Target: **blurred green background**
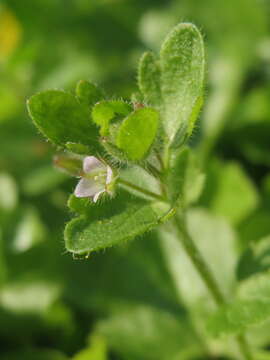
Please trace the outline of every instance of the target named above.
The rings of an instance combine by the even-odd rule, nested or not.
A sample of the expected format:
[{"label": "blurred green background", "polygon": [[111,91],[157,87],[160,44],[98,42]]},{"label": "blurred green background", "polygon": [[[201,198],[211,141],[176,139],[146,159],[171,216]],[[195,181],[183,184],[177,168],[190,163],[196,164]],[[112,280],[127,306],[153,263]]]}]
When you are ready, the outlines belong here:
[{"label": "blurred green background", "polygon": [[[65,203],[76,182],[52,167],[53,148],[37,132],[27,115],[25,103],[28,97],[39,91],[50,88],[73,89],[76,82],[81,79],[90,80],[102,86],[109,96],[128,98],[136,89],[136,66],[142,52],[147,49],[157,50],[168,31],[180,21],[193,21],[204,34],[207,54],[207,78],[205,104],[198,127],[192,139],[192,144],[202,156],[207,177],[203,194],[189,214],[209,255],[214,261],[222,279],[227,277],[226,269],[234,269],[238,282],[247,277],[256,268],[245,267],[245,256],[237,263],[236,257],[247,252],[250,246],[269,239],[270,232],[270,3],[266,0],[53,0],[1,0],[0,8],[0,358],[6,360],[65,360],[105,360],[109,359],[130,360],[194,360],[215,358],[225,345],[205,337],[200,323],[186,312],[195,307],[198,314],[206,295],[193,279],[185,260],[175,259],[173,242],[151,233],[123,247],[92,255],[88,260],[75,260],[65,252],[63,237],[64,224],[70,217]],[[270,344],[270,325],[266,324],[266,330],[258,329],[250,335],[253,342],[267,348]],[[222,254],[223,266],[218,261]],[[217,255],[221,247],[225,252]]]}]

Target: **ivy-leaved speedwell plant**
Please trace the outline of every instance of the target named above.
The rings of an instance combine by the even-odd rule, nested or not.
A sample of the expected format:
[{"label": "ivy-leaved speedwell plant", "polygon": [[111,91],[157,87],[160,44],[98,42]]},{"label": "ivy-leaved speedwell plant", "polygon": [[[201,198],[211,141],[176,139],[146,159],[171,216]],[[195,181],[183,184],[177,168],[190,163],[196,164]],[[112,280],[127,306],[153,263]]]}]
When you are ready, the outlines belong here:
[{"label": "ivy-leaved speedwell plant", "polygon": [[[186,209],[197,200],[203,187],[204,178],[196,158],[187,143],[192,134],[203,103],[205,60],[203,39],[198,29],[191,23],[181,23],[172,30],[163,43],[158,57],[150,52],[145,53],[140,60],[138,71],[139,92],[133,95],[130,102],[114,98],[110,99],[95,85],[87,81],[79,81],[74,94],[60,90],[50,90],[41,92],[31,97],[28,103],[28,110],[34,123],[43,135],[62,151],[55,156],[54,162],[57,167],[78,178],[78,183],[68,202],[69,209],[76,215],[66,226],[64,234],[66,249],[75,256],[88,257],[90,253],[122,243],[155,228],[168,221],[172,230],[176,232],[192,262],[200,274],[213,299],[218,306],[225,306],[226,300],[207,264],[188,233],[185,217]],[[251,359],[250,351],[243,335],[237,337],[241,352],[246,359]]]}]

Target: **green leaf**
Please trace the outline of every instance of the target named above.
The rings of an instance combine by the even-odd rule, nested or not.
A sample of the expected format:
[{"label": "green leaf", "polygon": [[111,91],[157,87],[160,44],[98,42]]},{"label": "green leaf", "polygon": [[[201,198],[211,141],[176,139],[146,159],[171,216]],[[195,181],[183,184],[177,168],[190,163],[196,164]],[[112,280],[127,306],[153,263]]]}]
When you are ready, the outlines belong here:
[{"label": "green leaf", "polygon": [[237,268],[237,276],[239,280],[243,280],[257,273],[263,272],[270,269],[270,238],[269,236],[265,238],[254,244],[251,244],[249,248],[244,252],[239,261]]},{"label": "green leaf", "polygon": [[104,96],[101,90],[96,86],[90,82],[88,81],[82,80],[78,82],[76,89],[76,93],[77,97],[81,103],[86,105],[90,108],[96,103],[101,100]]},{"label": "green leaf", "polygon": [[63,354],[55,350],[40,349],[22,350],[22,349],[19,351],[15,351],[1,354],[1,359],[3,360],[68,360],[68,358]]},{"label": "green leaf", "polygon": [[147,154],[156,136],[157,130],[158,129],[159,115],[157,111],[151,108],[140,108],[127,117],[122,123],[118,131],[117,139],[116,140],[116,144],[120,149],[124,151],[128,158],[135,161],[143,159]]},{"label": "green leaf", "polygon": [[22,186],[25,193],[30,196],[37,196],[45,193],[50,191],[58,186],[62,183],[67,179],[66,175],[58,171],[50,165],[46,165],[41,167],[37,167],[26,176],[23,180]]},{"label": "green leaf", "polygon": [[18,199],[18,195],[17,186],[13,178],[7,173],[0,173],[0,210],[9,211],[11,211],[16,207]]},{"label": "green leaf", "polygon": [[38,244],[44,240],[47,234],[47,230],[42,222],[38,213],[36,209],[31,207],[29,207],[24,209],[22,217],[19,222],[17,227],[13,243],[12,244],[12,248],[14,252],[18,253],[26,251]]},{"label": "green leaf", "polygon": [[186,148],[173,152],[170,161],[169,171],[168,173],[167,180],[169,191],[169,195],[172,203],[176,203],[179,199],[183,206],[187,206],[195,202],[199,197],[202,191],[204,184],[205,177],[202,173],[198,164],[195,156],[189,148]]},{"label": "green leaf", "polygon": [[247,300],[237,301],[227,306],[220,309],[214,316],[209,319],[207,326],[208,330],[212,336],[217,337],[227,335],[237,334],[242,332],[248,327],[252,325],[256,325],[261,323],[270,317],[270,302],[259,299],[255,299],[253,300]]},{"label": "green leaf", "polygon": [[90,148],[87,146],[82,144],[70,142],[67,142],[65,146],[68,150],[76,154],[85,155],[90,155],[91,153],[91,148]]},{"label": "green leaf", "polygon": [[81,143],[85,145],[90,145],[92,149],[96,149],[97,145],[97,139],[98,133],[97,129],[91,121],[90,111],[86,105],[80,104],[76,98],[72,94],[58,90],[48,90],[32,96],[28,102],[28,110],[34,123],[44,136],[57,145],[64,146],[68,142]]},{"label": "green leaf", "polygon": [[82,350],[73,357],[72,356],[72,360],[106,360],[108,359],[107,352],[107,346],[103,338],[95,335],[96,336],[91,336],[91,340],[89,345],[86,349]]},{"label": "green leaf", "polygon": [[240,165],[235,162],[223,163],[215,160],[209,167],[209,172],[206,183],[205,192],[203,196],[208,198],[206,201],[206,205],[210,207],[213,212],[219,215],[224,216],[233,224],[238,224],[246,218],[258,205],[259,199],[256,187]]},{"label": "green leaf", "polygon": [[123,117],[128,115],[132,110],[132,109],[131,105],[121,100],[115,100],[105,101],[105,100],[98,103],[93,107],[92,112],[92,118],[95,123],[99,126],[101,127],[101,128],[100,132],[102,136],[108,135],[109,125],[112,120],[121,116]]},{"label": "green leaf", "polygon": [[46,280],[32,280],[28,278],[15,282],[11,282],[5,286],[1,290],[0,299],[0,303],[1,307],[15,313],[20,314],[26,313],[33,314],[41,314],[48,310],[51,305],[58,299],[60,291],[60,287],[57,283],[53,283]]},{"label": "green leaf", "polygon": [[122,355],[124,359],[140,360],[141,359],[150,360],[154,359],[159,360],[170,359],[175,360],[180,359],[184,360],[192,358],[199,355],[203,351],[200,345],[197,337],[189,322],[187,317],[183,314],[151,306],[137,305],[127,309],[121,309],[107,319],[99,322],[96,331],[99,334],[105,337],[113,350]]},{"label": "green leaf", "polygon": [[230,335],[240,333],[250,326],[262,324],[265,321],[270,318],[270,271],[256,275],[241,283],[238,289],[238,295],[235,301],[230,304],[224,306],[217,311],[209,320],[207,326],[210,333],[214,336]]},{"label": "green leaf", "polygon": [[150,52],[147,52],[142,55],[139,65],[138,72],[138,82],[139,88],[142,93],[144,97],[145,103],[158,108],[161,106],[162,101],[160,85],[160,69],[157,61],[155,58],[154,54]]},{"label": "green leaf", "polygon": [[116,245],[132,239],[137,236],[140,235],[158,225],[158,223],[162,215],[158,211],[158,207],[140,199],[131,198],[123,192],[114,199],[98,205],[91,203],[86,207],[85,201],[81,207],[78,202],[72,201],[72,206],[77,208],[83,215],[72,220],[67,225],[65,231],[65,243],[68,251],[78,254],[84,254]]},{"label": "green leaf", "polygon": [[163,123],[164,129],[170,143],[174,142],[176,135],[181,128],[190,132],[194,125],[203,93],[203,88],[205,68],[204,49],[203,40],[199,31],[193,24],[187,23],[183,23],[176,26],[167,37],[162,46],[160,54],[161,78],[161,88],[164,105]]},{"label": "green leaf", "polygon": [[[205,209],[193,208],[187,212],[187,221],[189,231],[203,257],[208,264],[211,271],[215,276],[217,282],[224,294],[231,296],[232,289],[235,285],[235,276],[234,272],[237,261],[236,240],[235,233],[229,224],[222,218],[215,216]],[[209,292],[186,252],[185,251],[176,235],[161,227],[159,230],[159,234],[163,241],[164,255],[166,257],[168,265],[178,291],[181,295],[181,299],[190,307],[191,306],[198,310],[198,303],[202,304],[202,299],[205,300],[208,312],[213,306],[212,300],[209,296]],[[205,315],[202,321],[205,322]]]}]

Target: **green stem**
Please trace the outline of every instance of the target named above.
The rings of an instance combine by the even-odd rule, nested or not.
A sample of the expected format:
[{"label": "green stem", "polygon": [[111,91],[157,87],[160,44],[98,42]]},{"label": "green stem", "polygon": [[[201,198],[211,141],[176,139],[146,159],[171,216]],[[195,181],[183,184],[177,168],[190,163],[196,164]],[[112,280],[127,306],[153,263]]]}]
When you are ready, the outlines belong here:
[{"label": "green stem", "polygon": [[151,164],[152,163],[147,162],[144,168],[146,171],[150,172],[150,174],[157,178],[161,180],[162,178],[162,174],[156,167]]},{"label": "green stem", "polygon": [[176,216],[173,221],[176,229],[179,236],[182,241],[182,244],[185,250],[193,264],[199,273],[204,282],[212,296],[216,304],[219,306],[224,304],[225,300],[224,296],[220,290],[218,285],[209,268],[203,258],[200,252],[193,241],[188,232],[186,226],[185,221],[178,216]]},{"label": "green stem", "polygon": [[162,201],[167,203],[167,201],[164,197],[160,195],[145,189],[138,186],[134,184],[120,178],[118,180],[119,185],[121,185],[127,188],[129,188],[141,193],[153,199],[154,200]]},{"label": "green stem", "polygon": [[[221,291],[217,282],[207,264],[201,254],[199,250],[196,246],[188,232],[184,216],[175,216],[173,220],[176,229],[183,246],[190,259],[197,270],[209,291],[213,299],[218,306],[224,305],[226,303],[226,299]],[[236,339],[240,350],[244,359],[249,360],[253,359],[248,343],[246,341],[244,334],[240,334]]]}]

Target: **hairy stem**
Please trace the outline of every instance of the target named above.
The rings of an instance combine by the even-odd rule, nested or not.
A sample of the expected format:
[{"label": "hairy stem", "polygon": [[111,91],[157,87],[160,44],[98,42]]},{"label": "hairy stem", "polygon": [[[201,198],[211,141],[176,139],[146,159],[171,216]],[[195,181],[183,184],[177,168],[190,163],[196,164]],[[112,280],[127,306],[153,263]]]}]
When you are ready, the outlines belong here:
[{"label": "hairy stem", "polygon": [[[226,299],[221,291],[217,282],[199,250],[193,241],[187,229],[186,222],[184,216],[175,216],[173,220],[175,227],[184,248],[190,259],[200,275],[205,285],[208,289],[213,299],[218,306],[224,305],[226,303]],[[253,359],[248,343],[246,341],[244,334],[237,336],[236,340],[243,357],[243,359],[249,360]]]}]

